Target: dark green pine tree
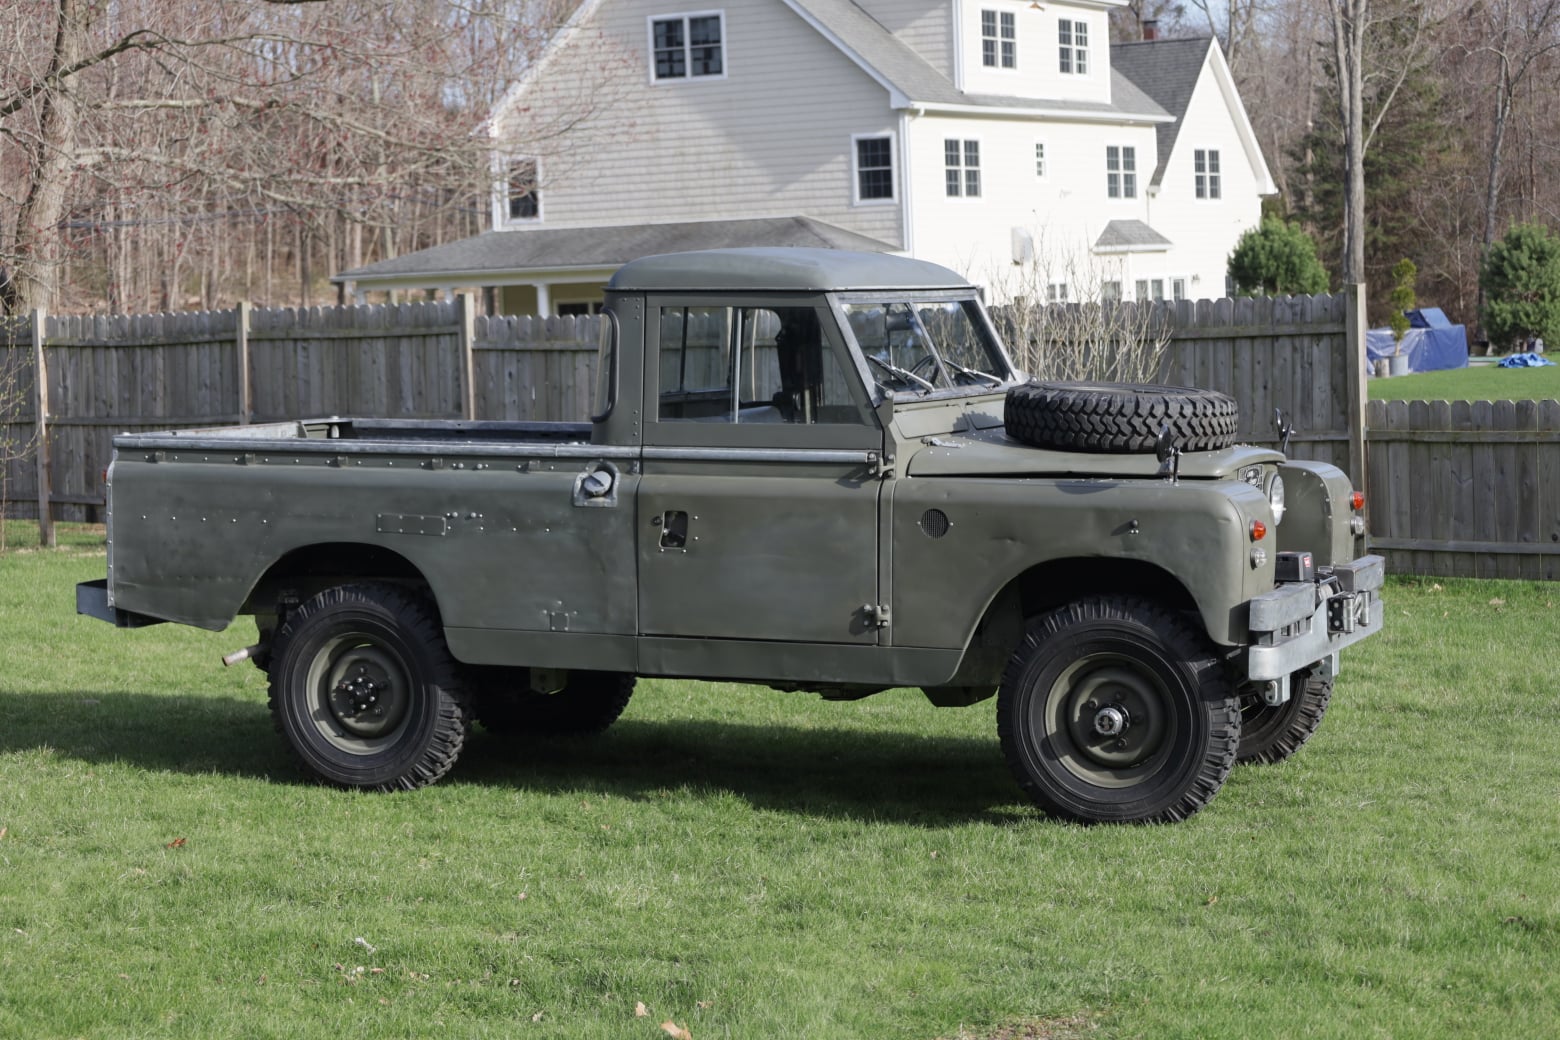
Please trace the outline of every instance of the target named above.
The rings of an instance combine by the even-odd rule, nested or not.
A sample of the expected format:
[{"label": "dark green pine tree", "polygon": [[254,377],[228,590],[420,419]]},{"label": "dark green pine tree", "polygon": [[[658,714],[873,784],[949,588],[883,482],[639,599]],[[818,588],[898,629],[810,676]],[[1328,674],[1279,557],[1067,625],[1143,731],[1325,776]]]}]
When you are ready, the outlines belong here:
[{"label": "dark green pine tree", "polygon": [[[1392,268],[1401,258],[1421,255],[1425,231],[1414,208],[1425,187],[1441,174],[1445,159],[1456,151],[1463,128],[1455,126],[1442,115],[1442,87],[1431,66],[1421,65],[1407,78],[1391,102],[1365,156],[1366,211],[1365,270],[1370,315],[1385,320],[1393,283]],[[1338,123],[1335,81],[1329,72],[1321,77],[1317,106],[1318,118],[1291,155],[1302,189],[1290,202],[1291,212],[1317,239],[1322,259],[1335,278],[1341,267],[1344,228],[1342,135]],[[1383,99],[1367,95],[1365,117],[1367,126],[1376,120]]]}]

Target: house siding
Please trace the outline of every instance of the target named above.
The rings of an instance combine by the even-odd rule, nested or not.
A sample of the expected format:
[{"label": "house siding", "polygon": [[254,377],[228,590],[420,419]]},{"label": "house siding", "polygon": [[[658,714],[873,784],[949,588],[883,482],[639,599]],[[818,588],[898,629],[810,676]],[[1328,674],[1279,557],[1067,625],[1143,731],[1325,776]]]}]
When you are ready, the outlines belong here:
[{"label": "house siding", "polygon": [[[912,232],[916,255],[952,268],[1000,293],[1001,284],[1013,277],[1013,231],[1025,233],[1033,243],[1035,266],[1048,274],[1047,280],[1076,284],[1123,277],[1120,259],[1093,256],[1090,248],[1110,220],[1150,220],[1149,180],[1155,165],[1155,132],[1151,126],[1101,126],[1077,123],[1023,122],[929,116],[910,120],[911,190],[915,205]],[[980,140],[982,196],[976,199],[947,197],[944,184],[944,140]],[[1107,142],[1136,148],[1138,187],[1135,199],[1107,199],[1105,148]],[[1046,144],[1046,176],[1036,177],[1035,143]]]},{"label": "house siding", "polygon": [[[785,6],[772,0],[741,0],[721,6],[670,2],[609,2],[601,4],[545,70],[545,91],[568,96],[596,89],[628,100],[605,108],[571,139],[587,151],[542,162],[543,225],[553,228],[797,215],[809,216],[898,246],[904,240],[899,204],[853,203],[852,136],[895,133],[899,120],[884,89]],[[725,76],[666,83],[651,80],[648,52],[648,18],[715,10],[724,13]],[[515,110],[523,115],[537,103],[525,96]]]},{"label": "house siding", "polygon": [[[1188,105],[1154,205],[1154,226],[1175,243],[1175,262],[1186,275],[1198,277],[1188,290],[1192,297],[1223,297],[1228,256],[1241,233],[1260,224],[1260,199],[1256,172],[1251,166],[1216,78],[1205,69]],[[1220,152],[1221,199],[1197,200],[1194,182],[1194,152],[1198,149],[1216,149]]]}]

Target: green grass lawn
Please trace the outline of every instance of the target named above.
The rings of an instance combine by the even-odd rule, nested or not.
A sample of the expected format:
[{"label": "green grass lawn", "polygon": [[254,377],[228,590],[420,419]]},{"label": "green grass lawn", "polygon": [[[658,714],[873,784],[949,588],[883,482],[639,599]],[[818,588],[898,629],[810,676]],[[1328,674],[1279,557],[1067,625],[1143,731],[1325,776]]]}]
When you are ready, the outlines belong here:
[{"label": "green grass lawn", "polygon": [[1387,588],[1387,631],[1346,655],[1333,709],[1315,740],[1286,765],[1238,768],[1211,807],[1181,826],[1089,828],[1052,823],[1021,802],[997,748],[992,705],[936,710],[910,690],[846,704],[728,685],[647,681],[615,728],[594,741],[531,743],[476,733],[447,781],[418,792],[372,797],[304,781],[270,727],[262,675],[250,666],[224,670],[217,657],[252,640],[247,623],[220,635],[167,626],[125,632],[73,614],[73,582],[103,575],[103,555],[73,535],[71,549],[0,555],[0,1037],[469,1037],[666,1038],[665,1022],[706,1038],[1331,1037],[1545,1037],[1560,1031],[1560,776],[1556,772],[1557,586],[1396,580]]},{"label": "green grass lawn", "polygon": [[1560,399],[1560,365],[1535,368],[1504,369],[1494,364],[1477,364],[1464,368],[1369,379],[1367,385],[1368,397],[1373,400],[1541,400]]}]

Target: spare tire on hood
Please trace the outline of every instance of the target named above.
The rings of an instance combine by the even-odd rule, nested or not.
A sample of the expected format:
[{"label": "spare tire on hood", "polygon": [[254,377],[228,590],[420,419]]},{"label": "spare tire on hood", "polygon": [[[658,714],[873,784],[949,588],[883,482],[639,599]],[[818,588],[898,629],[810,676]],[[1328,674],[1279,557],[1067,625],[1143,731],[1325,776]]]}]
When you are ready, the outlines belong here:
[{"label": "spare tire on hood", "polygon": [[1126,454],[1153,452],[1160,433],[1168,425],[1173,443],[1183,451],[1217,450],[1235,443],[1239,409],[1234,399],[1217,391],[1150,384],[1087,382],[1034,382],[1011,387],[1005,397],[1005,429],[1012,438],[1034,447],[1066,451]]}]

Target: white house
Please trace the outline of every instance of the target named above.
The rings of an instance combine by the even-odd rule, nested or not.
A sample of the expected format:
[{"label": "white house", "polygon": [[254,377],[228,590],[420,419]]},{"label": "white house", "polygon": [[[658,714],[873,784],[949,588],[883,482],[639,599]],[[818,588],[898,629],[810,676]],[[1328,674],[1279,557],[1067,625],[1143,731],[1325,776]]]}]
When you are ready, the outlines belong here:
[{"label": "white house", "polygon": [[[601,299],[600,285],[620,263],[648,253],[736,245],[819,245],[898,252],[946,264],[1001,295],[1045,290],[1053,299],[1102,295],[1165,298],[1225,295],[1225,261],[1241,232],[1259,223],[1260,197],[1275,189],[1221,51],[1209,38],[1108,44],[1108,13],[1126,0],[734,0],[678,6],[679,0],[585,0],[538,63],[510,91],[491,118],[496,137],[552,141],[528,153],[495,155],[502,181],[489,233],[335,275],[351,292],[483,286],[507,313],[579,313]],[[564,135],[526,131],[552,125],[585,97],[596,100]]]}]

